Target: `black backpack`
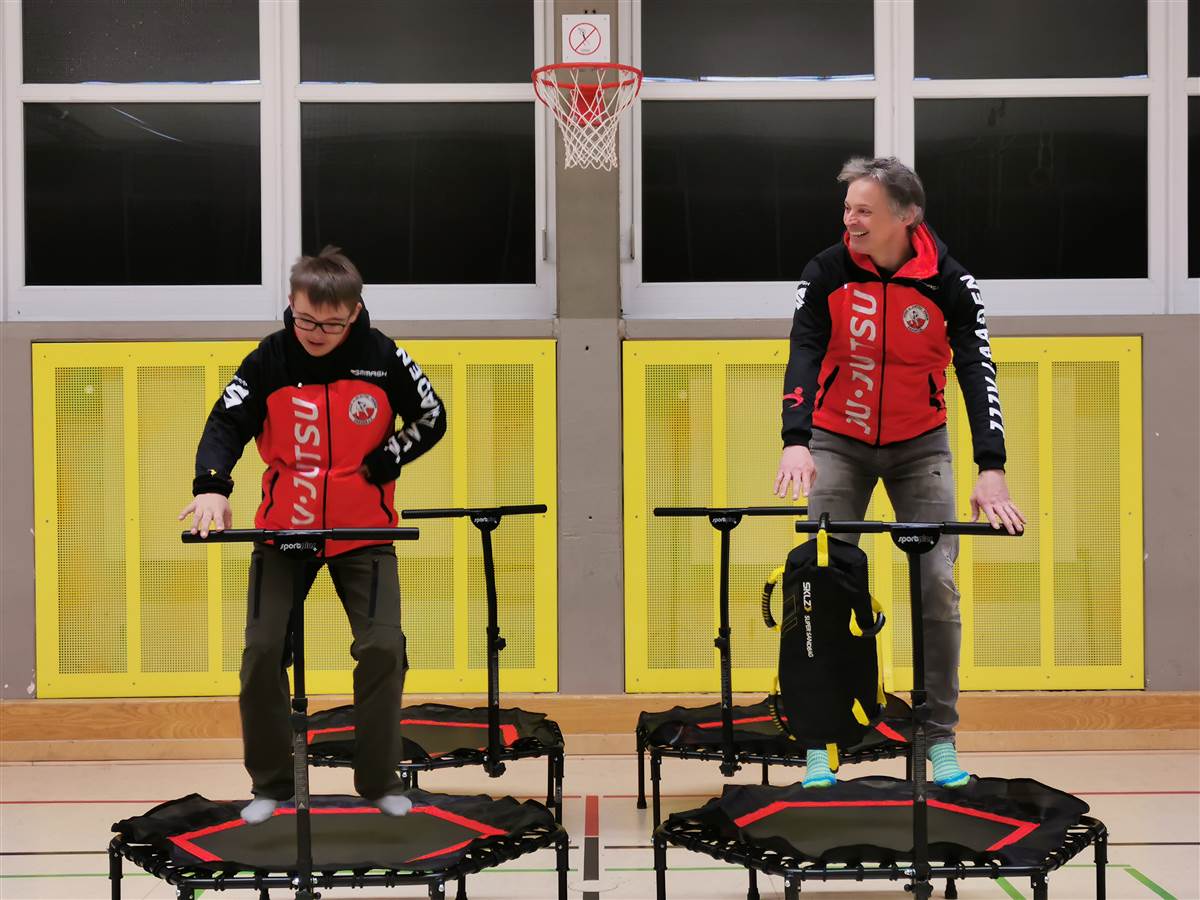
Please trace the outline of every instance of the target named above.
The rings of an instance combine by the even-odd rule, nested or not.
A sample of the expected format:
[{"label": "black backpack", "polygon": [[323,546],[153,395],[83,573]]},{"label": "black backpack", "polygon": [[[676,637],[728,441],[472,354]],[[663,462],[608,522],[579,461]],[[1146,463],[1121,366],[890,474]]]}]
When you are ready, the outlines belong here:
[{"label": "black backpack", "polygon": [[777,627],[769,608],[774,584],[783,577],[783,605],[778,678],[775,692],[770,699],[777,725],[807,749],[855,746],[883,715],[885,696],[880,676],[875,638],[886,619],[869,593],[867,554],[854,545],[830,537],[822,530],[817,537],[794,548],[788,555],[785,566],[775,572],[763,592],[763,617],[768,627]]}]

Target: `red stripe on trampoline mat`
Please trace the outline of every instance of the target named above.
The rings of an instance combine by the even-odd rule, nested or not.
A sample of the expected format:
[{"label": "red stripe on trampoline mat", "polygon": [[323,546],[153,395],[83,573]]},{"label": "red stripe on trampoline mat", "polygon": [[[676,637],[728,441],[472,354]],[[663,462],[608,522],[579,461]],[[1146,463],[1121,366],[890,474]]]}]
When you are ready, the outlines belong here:
[{"label": "red stripe on trampoline mat", "polygon": [[[772,722],[772,716],[765,716],[751,717],[731,720],[733,725],[755,724],[759,723]],[[713,729],[722,727],[722,721],[718,720],[719,721],[699,723],[697,727],[701,729]],[[787,721],[785,716],[784,721]]]},{"label": "red stripe on trampoline mat", "polygon": [[[401,719],[401,726],[410,725],[452,728],[468,728],[485,729],[489,726],[485,723],[458,723],[442,722],[431,720],[423,720]],[[324,734],[354,732],[355,726],[351,725],[309,730],[307,739],[310,744],[315,736]],[[510,746],[515,743],[519,736],[517,727],[511,724],[500,724],[499,729],[505,746]]]},{"label": "red stripe on trampoline mat", "polygon": [[929,806],[1011,826],[1014,831],[986,849],[989,851],[994,851],[1017,842],[1036,830],[1038,823],[1030,822],[983,811],[968,808],[931,799],[927,802]]},{"label": "red stripe on trampoline mat", "polygon": [[505,831],[434,806],[427,805],[413,808],[411,812],[415,814],[424,814],[433,816],[455,824],[475,830],[483,837],[490,837],[504,835]]},{"label": "red stripe on trampoline mat", "polygon": [[193,841],[211,834],[216,833],[246,824],[243,819],[238,818],[227,822],[179,835],[168,837],[170,841],[182,850],[205,862],[213,862],[222,861],[221,858],[198,846]]},{"label": "red stripe on trampoline mat", "polygon": [[420,856],[409,859],[405,862],[413,863],[429,859],[459,850],[469,845],[475,839],[473,838],[454,845]]},{"label": "red stripe on trampoline mat", "polygon": [[747,814],[735,820],[734,825],[742,827],[786,809],[793,808],[807,808],[822,807],[826,808],[863,807],[895,807],[910,806],[913,801],[776,801],[760,809]]}]

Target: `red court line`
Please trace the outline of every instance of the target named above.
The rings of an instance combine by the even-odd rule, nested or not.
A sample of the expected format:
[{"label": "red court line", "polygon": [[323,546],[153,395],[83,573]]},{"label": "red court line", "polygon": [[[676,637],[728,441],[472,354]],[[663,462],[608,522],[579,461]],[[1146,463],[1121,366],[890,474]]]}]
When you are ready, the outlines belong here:
[{"label": "red court line", "polygon": [[[1106,795],[1123,796],[1193,795],[1200,795],[1200,790],[1176,790],[1172,791],[1110,791],[1066,792],[1078,796],[1102,796]],[[713,796],[709,794],[675,794],[661,793],[660,798],[691,799],[702,797],[707,798]],[[637,799],[637,794],[600,794],[601,799],[609,800],[618,799]],[[781,766],[778,768],[799,768]],[[748,786],[758,786],[756,783]]]},{"label": "red court line", "polygon": [[598,837],[599,825],[599,795],[587,795],[585,802],[585,838]]}]

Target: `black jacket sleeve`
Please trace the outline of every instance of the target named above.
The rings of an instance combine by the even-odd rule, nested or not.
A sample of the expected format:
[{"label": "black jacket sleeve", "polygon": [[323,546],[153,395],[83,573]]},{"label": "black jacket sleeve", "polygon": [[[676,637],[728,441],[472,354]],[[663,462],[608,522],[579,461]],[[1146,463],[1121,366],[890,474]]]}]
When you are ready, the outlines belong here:
[{"label": "black jacket sleeve", "polygon": [[219,493],[229,497],[233,487],[231,472],[241,456],[247,443],[261,432],[266,414],[266,397],[269,392],[263,373],[263,350],[261,345],[245,358],[209,414],[197,450],[192,494]]},{"label": "black jacket sleeve", "polygon": [[784,446],[800,445],[807,446],[811,438],[813,415],[818,375],[829,344],[831,329],[831,320],[828,303],[829,293],[835,288],[824,275],[818,260],[814,259],[806,266],[796,292],[796,304],[791,332],[789,357],[786,368],[782,410],[782,438]]},{"label": "black jacket sleeve", "polygon": [[992,356],[984,307],[980,292],[974,278],[959,267],[947,272],[944,290],[948,293],[947,332],[959,385],[964,398],[972,435],[974,459],[980,470],[1003,469],[1006,461],[1004,425],[999,396],[996,368]]},{"label": "black jacket sleeve", "polygon": [[427,452],[444,436],[447,426],[445,407],[420,367],[403,348],[396,347],[388,367],[387,391],[391,405],[403,421],[404,427],[392,434],[379,448],[367,455],[364,461],[368,471],[367,480],[375,484],[384,484],[398,479],[403,466]]}]

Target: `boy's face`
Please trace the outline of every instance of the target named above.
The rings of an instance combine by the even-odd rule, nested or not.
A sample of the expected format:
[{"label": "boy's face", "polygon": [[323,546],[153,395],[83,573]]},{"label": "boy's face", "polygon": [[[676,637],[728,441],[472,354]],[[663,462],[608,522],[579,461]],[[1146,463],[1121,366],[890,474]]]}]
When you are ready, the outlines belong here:
[{"label": "boy's face", "polygon": [[358,317],[362,307],[361,302],[356,302],[351,312],[343,305],[315,306],[304,291],[300,290],[288,297],[295,321],[295,335],[305,350],[311,355],[319,357],[329,354],[347,339],[350,327]]}]

